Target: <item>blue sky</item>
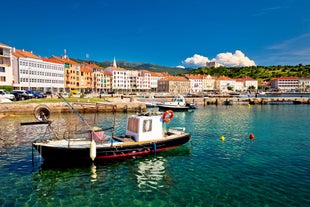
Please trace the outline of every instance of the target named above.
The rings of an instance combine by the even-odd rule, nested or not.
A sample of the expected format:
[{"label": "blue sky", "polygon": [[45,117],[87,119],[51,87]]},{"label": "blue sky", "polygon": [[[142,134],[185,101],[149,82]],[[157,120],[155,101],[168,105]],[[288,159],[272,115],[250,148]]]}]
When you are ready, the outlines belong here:
[{"label": "blue sky", "polygon": [[114,57],[118,60],[123,60],[131,62],[144,62],[167,66],[199,67],[207,61],[215,60],[226,66],[236,66],[259,65],[267,66],[274,65],[285,65],[310,64],[310,0],[223,0],[219,1],[199,0],[51,0],[12,0],[1,2],[1,22],[0,42],[19,49],[31,50],[37,55],[48,58],[52,55],[62,56],[66,48],[68,57],[101,61],[107,60],[112,62]]}]

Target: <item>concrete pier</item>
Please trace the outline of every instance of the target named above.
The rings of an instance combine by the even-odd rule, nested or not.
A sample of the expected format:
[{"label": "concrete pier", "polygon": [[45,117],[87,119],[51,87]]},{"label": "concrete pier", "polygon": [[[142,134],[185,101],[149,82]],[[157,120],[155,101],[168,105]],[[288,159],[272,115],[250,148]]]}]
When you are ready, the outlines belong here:
[{"label": "concrete pier", "polygon": [[[162,98],[161,96],[160,97],[150,99],[146,98],[133,98],[126,100],[122,100],[116,99],[112,102],[85,103],[79,102],[75,103],[71,103],[73,107],[81,113],[88,113],[111,112],[121,112],[125,113],[130,112],[134,112],[138,113],[146,110],[145,102],[151,101],[159,103],[172,100],[171,97]],[[289,97],[281,98],[241,98],[219,97],[204,98],[202,97],[193,97],[189,98],[186,98],[186,102],[196,104],[197,106],[218,105],[224,105],[225,101],[229,101],[233,104],[231,105],[240,104],[262,105],[267,104],[310,104],[310,98],[302,98],[304,97],[296,98]],[[33,113],[36,106],[41,104],[34,104],[6,103],[2,103],[0,106],[0,115],[4,116],[10,114],[29,114]],[[42,103],[49,107],[52,113],[68,113],[73,111],[67,104],[63,102],[57,103]]]}]

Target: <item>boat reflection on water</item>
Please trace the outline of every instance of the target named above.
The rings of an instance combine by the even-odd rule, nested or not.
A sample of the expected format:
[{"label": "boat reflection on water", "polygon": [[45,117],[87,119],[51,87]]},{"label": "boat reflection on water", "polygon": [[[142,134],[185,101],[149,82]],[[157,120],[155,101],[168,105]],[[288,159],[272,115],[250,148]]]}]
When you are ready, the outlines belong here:
[{"label": "boat reflection on water", "polygon": [[152,190],[157,190],[169,188],[172,183],[171,176],[167,173],[166,168],[168,157],[173,156],[184,156],[190,154],[190,148],[187,146],[181,146],[171,150],[160,153],[160,155],[146,158],[137,163],[137,170],[135,175],[137,183],[137,187],[139,188],[141,192],[152,192]]},{"label": "boat reflection on water", "polygon": [[138,163],[137,168],[136,176],[138,188],[143,191],[147,191],[145,192],[151,191],[151,189],[158,189],[164,187],[164,183],[163,182],[164,178],[166,175],[165,162],[167,161],[164,157],[158,156],[150,159],[148,159]]}]

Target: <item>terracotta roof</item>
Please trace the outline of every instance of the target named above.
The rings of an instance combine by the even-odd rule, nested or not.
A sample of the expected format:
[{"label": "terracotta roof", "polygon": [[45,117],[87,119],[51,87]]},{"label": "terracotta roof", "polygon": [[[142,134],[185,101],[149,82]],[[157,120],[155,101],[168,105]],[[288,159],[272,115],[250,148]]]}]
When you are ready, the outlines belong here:
[{"label": "terracotta roof", "polygon": [[11,47],[2,43],[0,43],[0,47]]},{"label": "terracotta roof", "polygon": [[271,80],[298,80],[298,78],[296,77],[280,77],[276,78],[272,78]]},{"label": "terracotta roof", "polygon": [[189,79],[203,79],[204,77],[204,75],[198,74],[185,74],[185,78],[186,77]]},{"label": "terracotta roof", "polygon": [[97,65],[93,63],[88,63],[86,62],[82,64],[84,64],[89,66],[90,67],[99,69],[97,68],[102,69],[104,69],[102,67]]},{"label": "terracotta roof", "polygon": [[238,82],[250,81],[254,81],[256,80],[250,77],[242,77],[244,78],[240,78],[234,79]]},{"label": "terracotta roof", "polygon": [[87,66],[83,65],[85,66],[83,66],[79,69],[83,72],[92,72],[93,70],[91,67]]},{"label": "terracotta roof", "polygon": [[156,72],[150,72],[151,74],[151,76],[156,77],[164,77],[168,75],[166,73]]},{"label": "terracotta roof", "polygon": [[59,57],[57,56],[52,56],[51,59],[56,59],[63,62],[63,63],[67,63],[73,65],[79,65],[79,63],[72,60],[68,58]]},{"label": "terracotta roof", "polygon": [[182,76],[167,76],[161,79],[159,80],[164,81],[189,81],[186,77]]},{"label": "terracotta roof", "polygon": [[226,76],[221,76],[216,78],[218,80],[234,80]]},{"label": "terracotta roof", "polygon": [[47,58],[42,58],[43,61],[54,63],[61,64],[63,64],[63,62],[59,60],[55,59]]},{"label": "terracotta roof", "polygon": [[17,50],[16,48],[15,52],[12,52],[13,55],[17,57],[24,58],[28,58],[41,59],[41,57],[35,55],[31,52],[23,50]]},{"label": "terracotta roof", "polygon": [[116,67],[118,68],[111,66],[109,67],[105,68],[107,69],[118,70],[124,71],[125,70],[127,70],[127,69]]}]

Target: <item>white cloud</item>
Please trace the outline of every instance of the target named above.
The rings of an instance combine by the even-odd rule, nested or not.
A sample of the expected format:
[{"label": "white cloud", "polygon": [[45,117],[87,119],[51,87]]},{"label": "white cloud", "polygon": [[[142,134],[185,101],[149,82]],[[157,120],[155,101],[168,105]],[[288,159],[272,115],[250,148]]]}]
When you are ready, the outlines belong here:
[{"label": "white cloud", "polygon": [[185,69],[185,66],[181,65],[179,65],[175,67],[178,68]]},{"label": "white cloud", "polygon": [[182,64],[193,67],[201,67],[206,65],[206,62],[209,62],[209,59],[206,57],[196,54],[192,57],[190,57],[186,58],[183,62],[182,60]]},{"label": "white cloud", "polygon": [[236,50],[234,54],[233,54],[229,52],[223,53],[218,54],[215,59],[217,62],[225,66],[232,67],[241,67],[254,66],[256,65],[254,61],[245,56],[240,50]]},{"label": "white cloud", "polygon": [[207,62],[215,61],[220,64],[224,66],[231,67],[241,67],[254,66],[256,65],[254,61],[249,59],[248,57],[243,54],[240,50],[236,50],[235,53],[225,52],[227,53],[220,53],[216,55],[216,57],[211,60],[210,61],[208,57],[206,57],[196,54],[194,56],[186,58],[182,63],[184,65],[190,67],[201,67],[205,66]]}]

